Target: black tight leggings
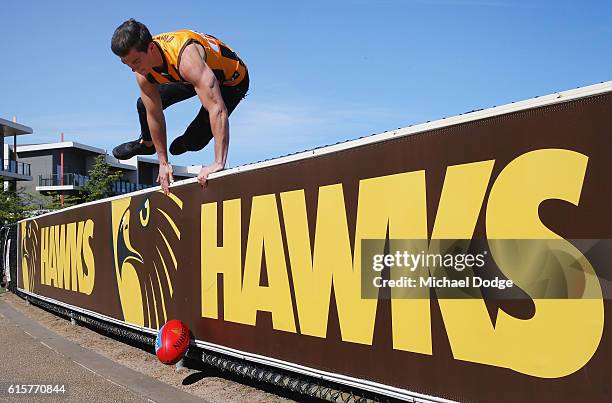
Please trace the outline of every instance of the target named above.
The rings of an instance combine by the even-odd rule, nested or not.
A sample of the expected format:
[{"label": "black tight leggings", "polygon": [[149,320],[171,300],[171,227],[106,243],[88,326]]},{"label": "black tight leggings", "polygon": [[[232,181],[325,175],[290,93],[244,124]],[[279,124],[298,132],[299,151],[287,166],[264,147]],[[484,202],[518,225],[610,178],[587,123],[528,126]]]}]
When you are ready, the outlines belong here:
[{"label": "black tight leggings", "polygon": [[[161,97],[162,107],[164,110],[169,106],[197,95],[193,86],[188,83],[180,82],[159,85],[159,92]],[[189,137],[194,136],[199,137],[205,146],[213,138],[208,111],[202,106],[197,115],[187,128],[184,135]],[[249,87],[249,76],[247,74],[240,84],[231,87],[227,86],[221,86],[221,93],[229,114],[231,114],[241,100],[245,97]],[[146,141],[152,141],[146,115],[146,110],[141,98],[137,99],[137,107],[141,128],[141,138]]]}]

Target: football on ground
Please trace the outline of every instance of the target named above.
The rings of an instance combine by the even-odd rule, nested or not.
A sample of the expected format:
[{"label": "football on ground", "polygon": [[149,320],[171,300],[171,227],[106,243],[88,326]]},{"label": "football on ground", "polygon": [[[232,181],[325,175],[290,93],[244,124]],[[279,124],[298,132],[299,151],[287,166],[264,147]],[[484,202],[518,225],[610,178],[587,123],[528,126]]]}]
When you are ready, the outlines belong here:
[{"label": "football on ground", "polygon": [[165,323],[159,331],[157,335],[155,346],[156,354],[160,362],[169,365],[173,365],[182,359],[186,352],[190,342],[189,330],[186,324],[182,321],[173,319]]}]

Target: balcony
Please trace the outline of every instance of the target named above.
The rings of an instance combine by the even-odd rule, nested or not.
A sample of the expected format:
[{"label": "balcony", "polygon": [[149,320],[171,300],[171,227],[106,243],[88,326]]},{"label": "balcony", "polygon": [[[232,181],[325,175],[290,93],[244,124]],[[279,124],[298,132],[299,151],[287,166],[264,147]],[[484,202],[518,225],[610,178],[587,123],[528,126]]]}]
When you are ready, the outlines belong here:
[{"label": "balcony", "polygon": [[76,190],[81,187],[86,185],[89,179],[89,176],[73,173],[68,173],[63,175],[63,182],[60,174],[56,174],[48,175],[39,175],[38,180],[38,187],[71,187],[71,189],[62,189],[65,190]]},{"label": "balcony", "polygon": [[9,180],[16,180],[25,181],[32,180],[31,173],[31,169],[30,164],[16,161],[14,160],[4,159],[3,161],[2,170],[0,170],[0,177]]},{"label": "balcony", "polygon": [[[48,175],[39,175],[36,190],[44,192],[47,191],[74,190],[79,190],[89,182],[89,176],[75,173],[68,173],[63,175],[63,182],[59,174]],[[114,181],[111,186],[111,191],[115,194],[124,194],[152,187],[154,185],[142,184],[137,184],[127,181]]]},{"label": "balcony", "polygon": [[137,184],[126,181],[117,181],[113,183],[111,189],[116,194],[123,194],[132,192],[148,188],[153,187],[153,185],[143,184]]}]

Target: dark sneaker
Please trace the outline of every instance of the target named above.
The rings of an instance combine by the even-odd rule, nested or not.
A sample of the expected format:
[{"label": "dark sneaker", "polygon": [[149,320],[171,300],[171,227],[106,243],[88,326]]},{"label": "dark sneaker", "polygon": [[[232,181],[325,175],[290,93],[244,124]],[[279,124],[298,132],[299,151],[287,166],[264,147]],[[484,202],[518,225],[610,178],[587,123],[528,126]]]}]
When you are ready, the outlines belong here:
[{"label": "dark sneaker", "polygon": [[201,136],[194,136],[182,135],[173,140],[170,146],[169,150],[172,155],[180,155],[188,151],[198,151],[205,147],[208,143],[212,137],[208,138]]},{"label": "dark sneaker", "polygon": [[156,153],[154,145],[148,146],[144,143],[140,143],[141,139],[136,139],[138,140],[131,141],[121,144],[114,148],[112,152],[114,157],[120,160],[124,160],[129,159],[137,155],[151,155]]}]

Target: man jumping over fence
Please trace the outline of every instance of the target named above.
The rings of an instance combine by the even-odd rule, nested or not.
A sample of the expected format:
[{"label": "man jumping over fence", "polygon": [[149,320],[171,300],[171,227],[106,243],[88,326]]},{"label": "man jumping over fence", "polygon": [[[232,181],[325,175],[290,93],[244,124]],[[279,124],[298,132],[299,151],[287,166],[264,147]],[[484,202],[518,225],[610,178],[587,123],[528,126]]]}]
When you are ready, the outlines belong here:
[{"label": "man jumping over fence", "polygon": [[211,165],[205,166],[199,171],[198,180],[203,187],[209,174],[224,169],[229,143],[229,116],[246,94],[249,86],[249,76],[246,66],[234,51],[215,37],[188,30],[175,31],[152,36],[146,26],[131,18],[119,26],[113,34],[111,46],[112,50],[134,73],[141,92],[137,105],[141,128],[141,135],[139,139],[121,144],[112,151],[116,159],[128,159],[136,155],[150,155],[156,152],[160,163],[158,181],[165,193],[169,192],[169,185],[173,180],[172,169],[167,156],[166,126],[163,111],[166,107],[197,95],[202,103],[199,113],[187,128],[184,134],[174,139],[169,148],[171,154],[179,155],[189,151],[199,151],[214,137],[214,147],[215,161]]}]

